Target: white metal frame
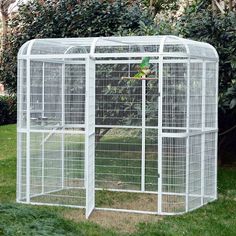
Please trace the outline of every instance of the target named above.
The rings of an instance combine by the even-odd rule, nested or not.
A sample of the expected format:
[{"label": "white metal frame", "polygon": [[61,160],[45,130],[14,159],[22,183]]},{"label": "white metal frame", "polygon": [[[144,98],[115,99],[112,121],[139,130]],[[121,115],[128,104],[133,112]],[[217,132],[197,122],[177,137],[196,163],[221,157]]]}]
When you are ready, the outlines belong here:
[{"label": "white metal frame", "polygon": [[[217,115],[218,71],[218,54],[211,45],[184,39],[173,36],[131,36],[129,37],[119,37],[76,39],[51,39],[33,40],[23,45],[18,54],[18,61],[26,60],[26,80],[27,84],[26,99],[26,126],[22,128],[22,86],[19,84],[18,98],[20,102],[18,106],[18,150],[17,198],[18,202],[41,205],[53,205],[86,208],[86,219],[92,214],[93,209],[152,214],[169,215],[181,214],[195,209],[205,204],[204,197],[209,197],[211,201],[217,199]],[[108,190],[118,192],[157,194],[157,211],[152,211],[108,208],[104,207],[95,207],[95,190],[103,190],[99,187],[95,187],[95,128],[121,129],[141,129],[141,169],[140,190],[108,188]],[[158,78],[158,126],[146,126],[146,81],[142,79],[141,88],[141,125],[125,125],[95,124],[95,97],[96,65],[105,65],[128,64],[129,69],[128,73],[130,77],[131,64],[139,64],[142,57],[151,57],[150,63],[155,63],[159,65]],[[37,129],[31,126],[31,96],[31,78],[32,70],[31,65],[33,61],[42,62],[42,117],[44,117],[45,95],[45,62],[61,64],[61,125]],[[164,94],[163,89],[164,63],[174,65],[183,63],[187,65],[187,71],[185,77],[187,86],[186,95],[186,126],[163,126],[163,100]],[[85,65],[85,119],[84,124],[66,124],[65,119],[65,69],[66,65]],[[185,192],[173,192],[163,190],[163,162],[167,154],[163,152],[163,138],[186,139],[185,156]],[[70,187],[64,185],[65,177],[65,155],[66,149],[65,135],[84,135],[84,186]],[[45,144],[52,135],[61,135],[61,186],[56,190],[46,191],[45,186]],[[190,127],[189,119],[190,115],[190,83],[191,73],[190,66],[193,62],[202,63],[202,111],[201,128]],[[157,191],[150,191],[145,188],[146,178],[146,129],[157,130],[158,135],[157,172]],[[191,146],[189,140],[196,135],[201,135],[201,195],[189,193],[189,170],[190,166],[189,159]],[[42,148],[41,190],[40,194],[34,194],[31,189],[31,148],[31,134],[41,133],[42,141]],[[85,190],[85,205],[57,203],[47,203],[31,201],[32,198],[41,196],[65,189],[72,190],[74,189]],[[212,127],[205,127],[206,93],[206,62],[215,63],[216,76],[215,80],[216,86],[213,118],[216,125]],[[214,196],[209,196],[204,193],[205,175],[205,152],[206,134],[215,134],[214,161]],[[22,142],[20,134],[26,134],[26,193],[25,198],[21,197],[22,187]],[[133,44],[141,48],[140,52],[112,52],[100,53],[96,51],[97,47],[113,47],[127,45],[130,49]],[[36,42],[43,45],[48,44],[51,49],[55,46],[65,48],[64,53],[52,52],[34,54],[33,50]],[[171,203],[174,210],[164,211],[163,202],[168,200],[172,195],[175,199]],[[70,50],[77,47],[90,47],[90,53],[70,53]],[[196,207],[189,208],[189,197],[196,198],[201,198],[201,204]],[[152,45],[159,45],[159,52],[146,52],[144,47]],[[178,197],[185,197],[184,209],[179,210],[174,208],[182,208],[175,202]],[[183,51],[166,51],[165,46],[175,47],[179,45],[183,46]],[[22,71],[18,73],[18,83],[22,83]],[[199,48],[199,53],[194,49]],[[207,49],[210,53],[204,53]],[[48,132],[49,138],[45,137]],[[176,71],[175,73],[181,73],[181,71]],[[173,130],[168,132],[164,130]]]}]

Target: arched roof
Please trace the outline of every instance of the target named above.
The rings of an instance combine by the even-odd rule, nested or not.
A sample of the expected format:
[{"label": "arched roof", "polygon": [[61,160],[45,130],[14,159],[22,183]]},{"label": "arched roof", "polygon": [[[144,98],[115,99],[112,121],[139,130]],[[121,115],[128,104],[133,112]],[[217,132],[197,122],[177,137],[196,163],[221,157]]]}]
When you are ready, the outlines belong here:
[{"label": "arched roof", "polygon": [[103,37],[91,38],[68,38],[34,39],[27,42],[20,48],[18,56],[43,55],[58,55],[63,54],[84,55],[89,54],[95,57],[102,55],[111,55],[112,58],[113,54],[130,56],[127,54],[144,53],[150,53],[157,56],[162,54],[166,56],[175,54],[178,55],[187,56],[191,58],[206,58],[216,60],[218,60],[218,55],[214,47],[209,44],[181,38],[176,36],[126,36],[124,37]]}]

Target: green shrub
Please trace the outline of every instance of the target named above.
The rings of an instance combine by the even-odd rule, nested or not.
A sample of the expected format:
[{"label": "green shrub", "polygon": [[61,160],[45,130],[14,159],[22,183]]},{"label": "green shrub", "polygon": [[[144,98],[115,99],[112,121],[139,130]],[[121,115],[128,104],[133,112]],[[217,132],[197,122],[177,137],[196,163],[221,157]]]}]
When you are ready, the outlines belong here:
[{"label": "green shrub", "polygon": [[148,34],[146,26],[150,26],[154,34],[154,23],[153,18],[145,7],[138,1],[132,3],[128,0],[106,1],[95,0],[89,1],[68,0],[46,1],[32,0],[20,6],[18,11],[9,23],[10,28],[8,38],[8,44],[0,59],[0,77],[9,92],[16,92],[16,64],[17,52],[22,44],[31,39],[36,38],[50,38],[73,37],[85,37],[108,36],[123,34],[129,34],[141,28]]},{"label": "green shrub", "polygon": [[236,153],[235,138],[236,140],[236,129],[230,129],[236,125],[236,94],[235,90],[236,78],[236,15],[234,11],[224,15],[214,15],[210,10],[194,8],[189,8],[181,18],[177,24],[179,34],[180,34],[187,38],[191,38],[200,41],[208,42],[215,47],[219,55],[219,128],[219,133],[225,133],[226,130],[231,130],[224,135],[219,137],[219,148],[222,164],[226,156],[225,152],[229,152]]},{"label": "green shrub", "polygon": [[213,15],[212,11],[204,10],[200,11],[195,11],[187,13],[181,17],[178,23],[179,34],[180,34],[187,38],[191,38],[200,41],[208,42],[215,47],[219,55],[220,60],[219,67],[219,94],[226,93],[227,89],[232,86],[232,84],[236,79],[236,20],[236,14],[232,13],[225,15]]},{"label": "green shrub", "polygon": [[11,124],[16,123],[17,112],[16,97],[14,96],[0,96],[0,125],[7,124]]}]

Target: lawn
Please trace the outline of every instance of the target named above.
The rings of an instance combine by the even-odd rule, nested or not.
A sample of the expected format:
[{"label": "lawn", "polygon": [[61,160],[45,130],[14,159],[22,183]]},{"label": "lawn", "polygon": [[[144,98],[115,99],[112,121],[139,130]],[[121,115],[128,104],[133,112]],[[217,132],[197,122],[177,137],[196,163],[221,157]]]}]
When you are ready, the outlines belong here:
[{"label": "lawn", "polygon": [[[99,212],[94,212],[90,220],[84,220],[81,210],[58,207],[42,207],[22,205],[15,203],[16,171],[16,125],[8,125],[6,126],[0,126],[0,203],[0,235],[66,235],[133,235],[198,235],[236,235],[236,169],[232,168],[220,168],[218,175],[218,187],[219,199],[216,201],[196,211],[181,216],[165,217],[115,213]],[[103,198],[110,197],[104,193]]]}]

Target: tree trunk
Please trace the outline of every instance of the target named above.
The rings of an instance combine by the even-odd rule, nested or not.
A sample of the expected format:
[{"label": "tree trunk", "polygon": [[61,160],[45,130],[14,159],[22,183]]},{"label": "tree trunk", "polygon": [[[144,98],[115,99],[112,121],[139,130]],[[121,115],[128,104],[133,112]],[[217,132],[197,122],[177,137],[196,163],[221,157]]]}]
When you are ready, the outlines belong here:
[{"label": "tree trunk", "polygon": [[215,0],[212,0],[212,8],[213,14],[217,14],[216,13],[217,8],[216,10],[216,5],[214,1]]},{"label": "tree trunk", "polygon": [[152,15],[153,14],[154,16],[154,6],[153,6],[154,4],[154,0],[150,0],[149,3],[149,9]]},{"label": "tree trunk", "polygon": [[4,49],[6,45],[6,41],[8,29],[8,15],[4,10],[3,12],[1,8],[0,10],[2,18],[2,37],[1,44],[1,48]]},{"label": "tree trunk", "polygon": [[232,0],[229,0],[229,11],[232,11],[233,9],[233,7]]},{"label": "tree trunk", "polygon": [[98,128],[96,130],[95,136],[96,134],[95,139],[96,144],[98,144],[103,136],[111,129],[109,128],[104,129]]},{"label": "tree trunk", "polygon": [[149,5],[151,9],[153,6],[153,0],[150,0],[150,1]]}]

